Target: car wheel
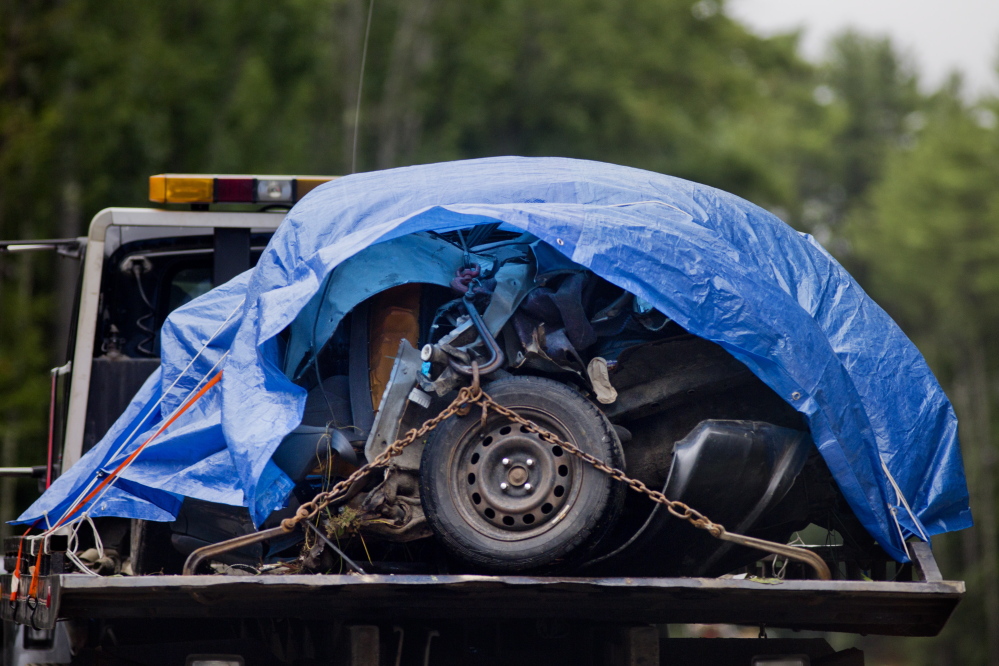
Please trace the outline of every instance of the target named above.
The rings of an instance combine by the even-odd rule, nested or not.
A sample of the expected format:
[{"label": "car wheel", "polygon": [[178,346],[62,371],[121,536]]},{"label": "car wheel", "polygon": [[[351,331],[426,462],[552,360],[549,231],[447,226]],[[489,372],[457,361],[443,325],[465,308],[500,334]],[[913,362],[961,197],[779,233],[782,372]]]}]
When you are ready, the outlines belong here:
[{"label": "car wheel", "polygon": [[[626,487],[562,448],[549,444],[511,420],[490,412],[483,428],[478,406],[467,415],[446,420],[428,439],[421,462],[421,497],[430,526],[449,551],[464,562],[492,571],[511,571],[568,569],[592,550],[608,532],[621,514]],[[623,468],[623,453],[616,432],[603,414],[580,393],[558,382],[539,377],[513,377],[489,383],[484,390],[498,403],[615,467]]]}]

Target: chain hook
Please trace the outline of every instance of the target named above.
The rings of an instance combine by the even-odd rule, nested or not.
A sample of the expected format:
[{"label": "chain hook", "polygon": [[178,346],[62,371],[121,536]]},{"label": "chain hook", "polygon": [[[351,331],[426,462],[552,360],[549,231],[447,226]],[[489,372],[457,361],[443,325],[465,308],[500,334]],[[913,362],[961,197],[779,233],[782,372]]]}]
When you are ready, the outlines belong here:
[{"label": "chain hook", "polygon": [[471,364],[472,374],[472,381],[471,386],[473,395],[477,398],[481,392],[480,383],[480,378],[478,362],[473,360]]}]

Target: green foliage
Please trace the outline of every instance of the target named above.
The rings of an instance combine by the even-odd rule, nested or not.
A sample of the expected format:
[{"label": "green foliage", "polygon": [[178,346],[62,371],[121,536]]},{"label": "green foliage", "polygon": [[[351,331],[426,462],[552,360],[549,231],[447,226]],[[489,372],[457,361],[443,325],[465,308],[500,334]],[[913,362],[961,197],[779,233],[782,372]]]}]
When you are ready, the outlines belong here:
[{"label": "green foliage", "polygon": [[[58,62],[62,54],[49,40],[49,35],[58,32],[63,12],[58,6],[39,3],[6,3],[0,23],[0,50],[5,56],[0,62],[0,237],[27,237],[51,232],[59,212],[53,193],[52,173],[58,169],[59,115],[50,98],[59,87]],[[38,464],[37,444],[44,439],[48,401],[49,332],[52,321],[52,286],[39,262],[28,256],[0,257],[0,448],[1,465]],[[31,441],[37,451],[11,450],[20,441]]]},{"label": "green foliage", "polygon": [[[368,0],[74,0],[0,1],[0,239],[81,235],[87,219],[106,206],[145,205],[148,175],[164,172],[336,174],[351,171],[356,129],[358,170],[503,154],[573,156],[631,165],[710,183],[772,209],[797,227],[813,232],[842,258],[923,349],[958,406],[978,524],[992,525],[942,540],[937,550],[952,576],[966,575],[976,588],[961,610],[963,623],[985,629],[991,600],[979,590],[996,586],[995,493],[990,481],[996,458],[989,416],[995,408],[999,351],[993,332],[999,323],[999,144],[994,101],[976,107],[963,102],[956,83],[928,96],[919,91],[915,68],[888,41],[845,32],[832,43],[826,61],[817,67],[801,60],[795,34],[763,40],[726,15],[723,2],[684,0],[375,0],[358,127],[354,127]],[[49,256],[0,259],[0,437],[16,432],[20,464],[40,464],[48,396],[48,367],[64,362],[57,332],[66,328],[72,273]],[[925,662],[956,652],[965,628],[952,625],[947,634],[918,656]],[[984,652],[961,648],[962,663],[982,663]]]},{"label": "green foliage", "polygon": [[972,112],[952,96],[942,93],[926,113],[927,123],[912,147],[890,154],[881,182],[872,189],[869,205],[855,211],[848,233],[856,257],[866,263],[867,287],[879,295],[910,334],[931,336],[936,344],[959,347],[986,340],[999,322],[999,197],[994,184],[999,181],[999,138],[993,127],[983,127]]},{"label": "green foliage", "polygon": [[[846,230],[854,259],[863,269],[866,287],[918,343],[954,402],[959,416],[963,451],[977,526],[963,534],[937,537],[937,553],[944,566],[967,580],[969,594],[939,641],[918,653],[920,663],[937,663],[945,656],[959,663],[983,663],[999,641],[999,586],[997,582],[996,446],[992,417],[999,402],[994,378],[999,371],[999,341],[993,333],[999,325],[999,197],[994,184],[999,181],[999,138],[992,109],[967,106],[953,88],[942,90],[925,104],[925,128],[915,134],[912,144],[889,153],[879,181],[870,189],[868,203],[855,208]],[[977,630],[990,642],[961,640]]]},{"label": "green foliage", "polygon": [[[435,61],[418,84],[423,92],[423,141],[410,153],[401,152],[396,161],[425,161],[494,154],[560,155],[624,163],[715,184],[770,205],[788,205],[794,200],[793,171],[772,168],[774,159],[790,164],[795,160],[799,115],[816,112],[807,92],[811,71],[797,56],[793,39],[760,40],[706,2],[707,10],[692,11],[693,3],[683,0],[649,0],[612,3],[578,0],[538,3],[525,0],[508,0],[479,3],[443,2],[433,29]],[[395,100],[385,97],[379,103],[390,106]]]},{"label": "green foliage", "polygon": [[[361,111],[359,168],[363,170],[422,162],[501,154],[562,155],[625,163],[716,184],[767,205],[794,207],[797,195],[795,170],[802,154],[827,148],[814,128],[825,113],[812,99],[813,69],[798,58],[794,38],[760,39],[726,16],[717,4],[687,0],[557,0],[547,3],[507,0],[471,3],[448,0],[382,0],[376,3]],[[80,183],[82,220],[106,205],[142,204],[147,175],[162,171],[342,173],[349,170],[360,55],[367,4],[362,0],[211,2],[81,2],[16,8],[35,31],[21,40],[32,45],[19,78],[39,82],[27,95],[20,89],[4,110],[17,108],[23,120],[6,132],[24,147],[4,143],[0,157],[10,170],[31,170],[35,205],[49,207],[34,216],[34,234],[57,227],[60,182]]]},{"label": "green foliage", "polygon": [[[45,366],[50,355],[43,329],[31,323],[46,320],[46,313],[52,308],[52,299],[45,295],[31,297],[32,267],[29,256],[19,257],[15,275],[20,282],[19,289],[0,292],[0,307],[5,315],[4,324],[0,329],[0,349],[17,349],[17,353],[0,355],[0,394],[3,398],[0,414],[4,429],[11,427],[13,419],[17,419],[16,435],[38,437],[44,432],[49,382],[48,374],[37,374],[37,368]],[[16,313],[8,320],[7,313]],[[45,396],[45,400],[39,400],[39,396]]]},{"label": "green foliage", "polygon": [[836,100],[847,110],[836,133],[838,171],[836,175],[846,199],[853,199],[864,194],[869,186],[879,178],[884,161],[892,149],[904,144],[909,137],[907,123],[911,125],[915,118],[910,115],[918,110],[922,102],[913,65],[897,52],[887,38],[873,39],[848,30],[832,41],[827,63],[823,69],[823,79],[834,92]]}]

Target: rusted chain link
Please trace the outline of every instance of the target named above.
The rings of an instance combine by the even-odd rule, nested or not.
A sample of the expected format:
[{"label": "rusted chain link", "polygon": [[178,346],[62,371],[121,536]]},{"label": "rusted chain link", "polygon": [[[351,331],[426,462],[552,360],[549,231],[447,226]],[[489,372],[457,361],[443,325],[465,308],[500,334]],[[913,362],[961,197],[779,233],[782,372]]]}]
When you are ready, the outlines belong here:
[{"label": "rusted chain link", "polygon": [[294,516],[282,520],[279,527],[252,533],[196,549],[188,556],[183,568],[183,575],[194,575],[203,560],[238,548],[292,532],[303,521],[312,520],[325,508],[345,495],[353,485],[363,479],[373,469],[386,466],[392,458],[399,455],[404,449],[430,432],[451,416],[467,414],[474,403],[478,403],[484,395],[479,384],[477,365],[473,363],[475,370],[472,385],[461,389],[450,405],[436,416],[426,421],[418,428],[409,430],[405,435],[395,441],[370,462],[357,469],[345,479],[334,485],[330,490],[319,493],[310,501],[299,506]]},{"label": "rusted chain link", "polygon": [[477,402],[483,409],[483,421],[485,420],[487,410],[491,410],[517,423],[551,445],[560,447],[614,479],[626,484],[633,490],[647,496],[655,502],[663,505],[675,517],[690,522],[693,526],[707,531],[718,539],[726,532],[724,527],[712,521],[694,509],[682,502],[668,499],[662,492],[650,489],[642,482],[627,476],[623,471],[608,465],[592,455],[581,450],[574,445],[541,428],[529,420],[520,416],[513,411],[495,402],[484,392]]},{"label": "rusted chain link", "polygon": [[664,506],[671,515],[707,532],[718,539],[776,554],[805,563],[812,567],[820,580],[831,580],[831,573],[825,562],[815,553],[796,547],[729,532],[721,525],[716,523],[683,502],[671,500],[659,491],[651,489],[640,481],[627,476],[623,471],[608,465],[599,459],[524,418],[508,408],[496,402],[482,391],[475,402],[483,409],[481,420],[485,424],[489,409],[520,425],[551,445],[558,446],[603,472],[613,479],[626,484],[629,488]]},{"label": "rusted chain link", "polygon": [[459,394],[450,405],[436,416],[426,421],[418,428],[409,430],[403,437],[395,441],[371,461],[354,471],[350,476],[334,485],[330,490],[318,494],[310,501],[300,505],[294,516],[283,520],[281,526],[287,532],[291,532],[302,520],[311,520],[323,509],[342,495],[355,483],[367,475],[371,470],[386,466],[392,458],[399,455],[407,447],[423,437],[451,416],[467,414],[472,404],[480,402],[485,394],[475,381],[472,386],[460,389]]},{"label": "rusted chain link", "polygon": [[370,462],[359,468],[344,480],[300,506],[293,517],[284,519],[279,527],[204,547],[191,553],[184,567],[184,573],[191,576],[203,559],[254,542],[292,531],[303,521],[312,520],[325,508],[340,498],[356,483],[374,469],[387,466],[390,460],[452,416],[468,414],[473,404],[482,408],[481,421],[484,427],[490,410],[517,423],[553,446],[558,446],[633,490],[664,506],[671,515],[707,532],[718,539],[777,554],[806,563],[813,568],[820,579],[829,580],[831,575],[827,565],[817,554],[803,549],[730,532],[683,502],[668,499],[662,492],[649,488],[639,480],[628,477],[624,472],[607,464],[495,401],[481,389],[477,364],[473,362],[473,380],[471,386],[460,389],[458,395],[446,409],[395,441]]}]

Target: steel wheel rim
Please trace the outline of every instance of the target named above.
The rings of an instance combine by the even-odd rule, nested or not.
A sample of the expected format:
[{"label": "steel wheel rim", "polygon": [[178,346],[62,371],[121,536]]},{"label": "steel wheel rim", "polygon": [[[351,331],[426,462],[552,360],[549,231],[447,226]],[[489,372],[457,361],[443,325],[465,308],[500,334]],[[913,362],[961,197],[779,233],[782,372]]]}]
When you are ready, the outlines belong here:
[{"label": "steel wheel rim", "polygon": [[[559,447],[545,442],[519,425],[501,417],[488,419],[485,429],[480,429],[477,423],[463,434],[450,459],[448,473],[452,501],[465,522],[479,533],[500,541],[522,541],[547,533],[562,523],[579,498],[583,471],[581,462]],[[577,443],[563,423],[549,413],[529,408],[516,408],[517,413],[540,426],[571,442]]]}]

